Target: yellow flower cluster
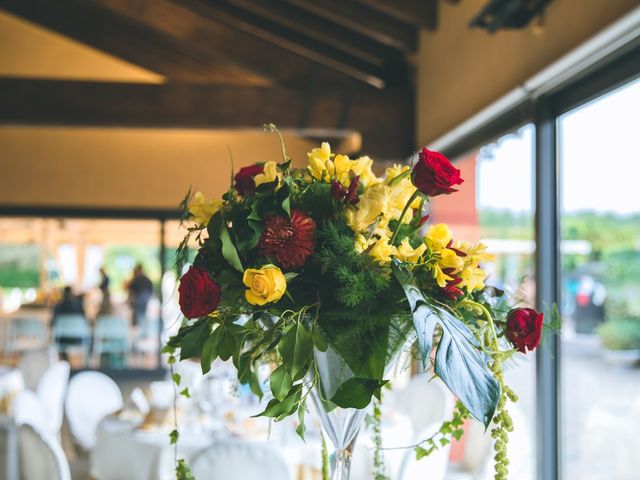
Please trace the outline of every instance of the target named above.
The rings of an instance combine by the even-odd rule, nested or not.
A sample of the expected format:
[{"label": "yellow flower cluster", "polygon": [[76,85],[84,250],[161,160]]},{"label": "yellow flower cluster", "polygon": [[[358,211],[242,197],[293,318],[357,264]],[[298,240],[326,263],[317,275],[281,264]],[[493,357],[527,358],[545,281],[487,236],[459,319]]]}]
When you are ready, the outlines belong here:
[{"label": "yellow flower cluster", "polygon": [[198,191],[193,196],[188,208],[191,218],[197,225],[206,226],[211,218],[223,207],[223,201],[219,199],[206,200],[204,194]]},{"label": "yellow flower cluster", "polygon": [[479,266],[480,262],[495,260],[494,256],[486,252],[486,246],[480,242],[474,245],[467,242],[453,242],[453,235],[446,224],[439,224],[431,226],[424,239],[424,243],[429,249],[435,261],[430,266],[436,283],[441,287],[445,287],[448,282],[454,280],[455,275],[463,280],[455,286],[461,288],[466,288],[468,292],[484,288],[484,281],[487,275]]},{"label": "yellow flower cluster", "polygon": [[381,182],[373,173],[372,170],[373,160],[367,156],[362,156],[355,160],[350,159],[349,156],[331,153],[330,143],[323,142],[320,147],[315,148],[308,152],[308,169],[312,177],[320,181],[329,182],[335,178],[344,186],[348,187],[351,183],[351,179],[356,176],[360,176],[360,184],[366,187]]}]

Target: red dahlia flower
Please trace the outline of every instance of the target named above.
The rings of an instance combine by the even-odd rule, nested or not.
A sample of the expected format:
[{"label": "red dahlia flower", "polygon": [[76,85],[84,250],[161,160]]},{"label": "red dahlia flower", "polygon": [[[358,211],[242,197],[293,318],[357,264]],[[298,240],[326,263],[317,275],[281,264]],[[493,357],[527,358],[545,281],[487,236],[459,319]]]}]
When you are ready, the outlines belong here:
[{"label": "red dahlia flower", "polygon": [[510,311],[507,318],[507,328],[506,335],[516,349],[523,353],[534,350],[538,345],[540,341],[543,324],[543,313],[539,313],[535,310],[530,308],[517,308]]},{"label": "red dahlia flower", "polygon": [[240,169],[234,178],[235,182],[235,189],[240,195],[244,196],[255,192],[256,188],[254,177],[259,174],[264,173],[264,165],[251,165]]},{"label": "red dahlia flower", "polygon": [[439,195],[452,193],[458,191],[451,186],[463,183],[463,179],[460,176],[460,170],[454,167],[451,163],[443,154],[423,148],[419,155],[419,160],[414,167],[412,173],[412,180],[414,185],[422,192],[431,197]]},{"label": "red dahlia flower", "polygon": [[221,297],[219,285],[209,276],[208,272],[201,268],[192,266],[180,280],[180,284],[178,289],[180,309],[186,318],[198,318],[209,314],[216,310],[220,302]]},{"label": "red dahlia flower", "polygon": [[272,216],[266,219],[264,230],[260,238],[259,247],[264,255],[273,259],[284,269],[294,269],[302,267],[313,252],[316,223],[312,219],[298,210],[292,210],[290,219],[283,216]]}]

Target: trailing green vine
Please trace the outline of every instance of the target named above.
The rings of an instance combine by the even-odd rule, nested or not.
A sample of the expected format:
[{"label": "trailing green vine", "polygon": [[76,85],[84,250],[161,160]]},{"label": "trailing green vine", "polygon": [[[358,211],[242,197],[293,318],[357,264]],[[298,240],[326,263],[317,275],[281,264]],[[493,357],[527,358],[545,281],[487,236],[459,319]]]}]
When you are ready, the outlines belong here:
[{"label": "trailing green vine", "polygon": [[383,457],[382,452],[383,444],[382,446],[381,423],[381,401],[377,399],[373,399],[373,414],[372,421],[373,429],[374,451],[373,459],[374,465],[374,469],[373,476],[374,480],[389,480],[389,477],[385,473],[384,457]]}]

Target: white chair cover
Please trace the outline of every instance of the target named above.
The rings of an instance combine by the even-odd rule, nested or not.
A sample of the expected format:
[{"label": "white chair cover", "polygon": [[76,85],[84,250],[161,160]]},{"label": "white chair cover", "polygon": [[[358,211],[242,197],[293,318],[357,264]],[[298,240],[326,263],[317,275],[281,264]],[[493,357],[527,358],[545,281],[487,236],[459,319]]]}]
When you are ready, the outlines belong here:
[{"label": "white chair cover", "polygon": [[[413,427],[414,437],[411,445],[429,437],[438,430],[443,421],[450,419],[453,411],[454,397],[440,379],[431,379],[429,374],[424,373],[414,377],[409,383],[405,389],[394,393],[393,402],[396,409],[409,416]],[[398,476],[399,480],[420,480],[426,478],[430,480],[439,480],[445,477],[448,464],[450,446],[448,445],[417,462],[413,449],[408,449],[404,455]]]},{"label": "white chair cover", "polygon": [[217,443],[199,453],[191,463],[191,469],[194,476],[199,480],[255,479],[266,480],[291,480],[287,466],[280,453],[268,445],[260,443],[246,442],[228,440]]},{"label": "white chair cover", "polygon": [[393,392],[391,400],[395,409],[407,415],[411,420],[414,434],[423,431],[431,425],[448,419],[452,413],[454,402],[453,396],[440,379],[436,378],[432,379],[429,374],[423,373],[412,378],[405,389]]},{"label": "white chair cover", "polygon": [[[449,444],[440,448],[426,457],[417,460],[416,455],[413,449],[406,450],[398,479],[401,480],[441,480],[445,479],[449,462],[449,457],[451,445]],[[433,424],[417,434],[414,440],[416,442],[430,437],[437,432],[442,423],[440,422]]]},{"label": "white chair cover", "polygon": [[79,445],[84,448],[89,450],[94,447],[96,440],[96,432],[99,422],[106,416],[116,412],[123,407],[123,397],[118,385],[109,377],[99,372],[88,371],[79,373],[72,378],[68,389],[65,408],[70,430]]},{"label": "white chair cover", "polygon": [[68,362],[64,361],[60,361],[49,367],[40,380],[36,389],[36,393],[44,407],[48,420],[49,426],[48,431],[55,436],[58,436],[62,425],[64,401],[65,395],[69,381],[70,367]]},{"label": "white chair cover", "polygon": [[49,435],[28,424],[25,424],[20,427],[19,434],[19,454],[22,480],[71,480],[68,462],[60,445]]},{"label": "white chair cover", "polygon": [[13,416],[14,420],[17,425],[29,424],[41,431],[49,432],[50,424],[45,408],[40,399],[33,391],[26,390],[19,393],[13,401]]},{"label": "white chair cover", "polygon": [[35,391],[40,380],[47,369],[52,365],[57,362],[57,354],[54,348],[50,346],[45,348],[27,351],[21,356],[18,367],[23,376],[26,388],[30,390]]},{"label": "white chair cover", "polygon": [[94,341],[93,350],[94,354],[99,355],[102,353],[114,353],[125,354],[129,352],[130,346],[129,322],[126,318],[122,317],[108,315],[101,315],[96,320],[94,331]]}]

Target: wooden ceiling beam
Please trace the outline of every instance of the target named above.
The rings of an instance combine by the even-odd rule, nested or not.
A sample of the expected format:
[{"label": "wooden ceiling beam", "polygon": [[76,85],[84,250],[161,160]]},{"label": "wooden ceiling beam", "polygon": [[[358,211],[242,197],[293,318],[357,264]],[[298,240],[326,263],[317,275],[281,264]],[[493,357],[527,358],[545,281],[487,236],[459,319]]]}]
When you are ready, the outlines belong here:
[{"label": "wooden ceiling beam", "polygon": [[412,151],[414,140],[414,101],[407,88],[387,91],[360,90],[352,96],[348,113],[344,110],[345,100],[343,92],[332,89],[320,91],[311,101],[305,104],[304,92],[278,87],[227,86],[170,84],[160,85],[64,81],[2,78],[0,82],[0,124],[192,128],[259,128],[265,123],[274,123],[284,129],[299,129],[304,116],[308,115],[307,129],[321,129],[355,130],[362,134],[364,152],[380,159],[402,159]]},{"label": "wooden ceiling beam", "polygon": [[406,53],[414,53],[417,48],[417,33],[414,27],[384,13],[352,1],[342,0],[323,0],[319,2],[315,0],[283,0],[287,3],[311,13],[317,17],[326,19],[350,30],[366,36],[389,47],[402,50]]},{"label": "wooden ceiling beam", "polygon": [[0,8],[110,54],[164,76],[170,80],[199,83],[218,83],[266,85],[273,81],[263,73],[216,58],[203,50],[186,44],[179,39],[166,34],[104,9],[99,3],[87,0],[69,0],[52,2],[47,0],[0,0]]},{"label": "wooden ceiling beam", "polygon": [[287,30],[271,19],[263,17],[258,13],[249,9],[241,8],[233,3],[222,0],[189,0],[184,3],[189,5],[200,14],[225,24],[244,33],[270,43],[282,49],[290,51],[322,66],[333,70],[353,79],[367,84],[375,88],[382,89],[386,86],[385,72],[385,66],[378,61],[365,60],[344,51],[331,45],[321,43],[295,30]]},{"label": "wooden ceiling beam", "polygon": [[437,4],[438,0],[352,0],[364,5],[370,7],[394,18],[402,22],[419,27],[423,27],[433,31],[437,26]]},{"label": "wooden ceiling beam", "polygon": [[258,15],[273,22],[286,30],[295,31],[316,41],[338,49],[369,62],[373,64],[384,65],[386,61],[395,57],[402,57],[402,49],[395,48],[342,26],[324,18],[315,15],[293,4],[289,4],[283,0],[223,0],[238,8]]}]

